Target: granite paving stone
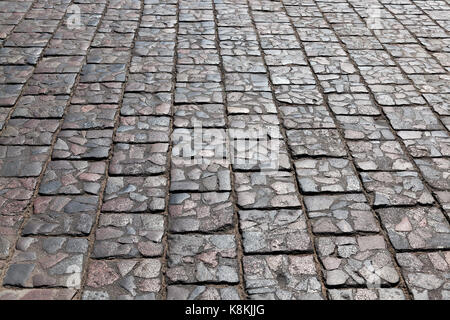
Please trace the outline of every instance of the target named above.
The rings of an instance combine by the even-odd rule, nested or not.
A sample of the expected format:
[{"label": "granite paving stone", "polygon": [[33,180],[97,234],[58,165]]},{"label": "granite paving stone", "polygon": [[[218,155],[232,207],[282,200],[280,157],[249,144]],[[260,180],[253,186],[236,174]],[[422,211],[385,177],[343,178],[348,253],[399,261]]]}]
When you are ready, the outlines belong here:
[{"label": "granite paving stone", "polygon": [[411,289],[414,300],[449,300],[448,278],[445,275],[449,272],[450,258],[448,252],[425,252],[423,253],[397,253],[396,257],[404,275],[407,284]]},{"label": "granite paving stone", "polygon": [[312,244],[308,233],[306,221],[304,213],[300,210],[292,210],[282,209],[277,211],[273,210],[269,211],[251,210],[239,211],[240,227],[242,231],[243,247],[245,253],[256,253],[303,252],[312,251]]},{"label": "granite paving stone", "polygon": [[95,232],[95,241],[92,256],[97,259],[102,258],[114,258],[123,259],[143,257],[158,257],[162,255],[163,251],[162,239],[164,231],[164,216],[157,214],[125,214],[101,214],[99,220],[97,229]]},{"label": "granite paving stone", "polygon": [[374,198],[373,203],[376,206],[389,205],[393,206],[400,205],[432,204],[434,200],[431,194],[421,180],[418,173],[414,171],[404,171],[394,172],[379,171],[375,172],[362,172],[361,175],[363,184],[367,191],[373,193]]},{"label": "granite paving stone", "polygon": [[23,237],[18,240],[12,262],[7,271],[2,283],[5,285],[28,288],[51,287],[73,288],[80,289],[83,265],[88,248],[88,240],[79,238],[52,237],[46,238]]},{"label": "granite paving stone", "polygon": [[130,259],[108,260],[95,260],[91,262],[87,271],[87,277],[86,286],[82,294],[82,300],[154,300],[160,298],[162,285],[161,276],[162,263],[159,259],[150,258],[146,259]]},{"label": "granite paving stone", "polygon": [[295,162],[296,172],[301,191],[306,192],[311,192],[315,193],[322,192],[350,192],[361,191],[361,187],[355,170],[353,169],[349,160],[341,158],[321,158],[317,159],[307,158],[302,158]]},{"label": "granite paving stone", "polygon": [[450,6],[447,0],[94,0],[0,0],[0,300],[309,300],[449,300],[450,200]]},{"label": "granite paving stone", "polygon": [[64,160],[58,161],[50,161],[48,164],[39,188],[39,193],[43,195],[55,195],[59,194],[64,195],[80,195],[85,193],[99,195],[106,168],[105,162],[71,161]]},{"label": "granite paving stone", "polygon": [[312,255],[295,256],[285,255],[253,255],[244,257],[243,261],[245,284],[250,299],[255,300],[322,300],[321,285],[319,281],[318,272]]},{"label": "granite paving stone", "polygon": [[203,285],[169,285],[167,288],[167,300],[240,300],[239,292],[236,287],[226,286],[228,287],[214,287],[210,285],[205,286]]},{"label": "granite paving stone", "polygon": [[374,214],[364,195],[360,193],[351,193],[353,194],[329,195],[324,195],[304,196],[304,202],[308,216],[311,220],[312,230],[315,234],[333,234],[340,235],[358,232],[371,232],[375,233],[380,231]]},{"label": "granite paving stone", "polygon": [[166,273],[169,283],[177,282],[189,284],[202,282],[217,283],[236,283],[239,281],[235,235],[203,235],[193,234],[191,235],[170,235],[168,241],[168,268]]},{"label": "granite paving stone", "polygon": [[165,143],[148,144],[136,145],[124,143],[114,144],[113,155],[109,169],[109,173],[115,175],[148,175],[164,173],[167,168],[167,154],[169,146]]},{"label": "granite paving stone", "polygon": [[229,228],[233,225],[233,215],[234,211],[230,192],[207,192],[205,193],[178,193],[170,195],[169,204],[169,230],[174,233],[187,232],[205,232],[218,231]]},{"label": "granite paving stone", "polygon": [[449,247],[450,239],[450,226],[442,212],[436,207],[427,208],[423,207],[415,207],[413,208],[392,208],[378,209],[377,212],[380,215],[382,224],[386,229],[391,242],[396,250],[419,249],[437,249]]},{"label": "granite paving stone", "polygon": [[327,286],[334,287],[346,285],[357,285],[365,287],[387,285],[394,285],[400,280],[400,276],[394,266],[394,262],[387,248],[386,240],[380,235],[371,235],[368,236],[320,237],[316,239],[316,246],[319,258],[322,264],[325,279]]}]

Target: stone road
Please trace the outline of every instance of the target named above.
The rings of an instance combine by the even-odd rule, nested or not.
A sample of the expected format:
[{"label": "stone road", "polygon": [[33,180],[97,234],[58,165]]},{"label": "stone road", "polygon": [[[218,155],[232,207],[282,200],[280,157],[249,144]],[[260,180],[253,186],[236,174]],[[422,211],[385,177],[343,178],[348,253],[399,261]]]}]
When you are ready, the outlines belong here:
[{"label": "stone road", "polygon": [[[450,0],[41,0],[1,1],[0,11],[0,299],[450,299]],[[270,172],[270,161],[256,164],[230,161],[227,155],[254,159],[264,157],[256,139],[246,139],[247,146],[230,144],[251,129],[271,128],[269,140],[277,145],[278,165]],[[200,125],[202,133],[216,138],[200,142],[206,162],[196,162],[182,152],[188,140],[198,141]],[[222,145],[224,157],[216,156],[217,147]]]}]

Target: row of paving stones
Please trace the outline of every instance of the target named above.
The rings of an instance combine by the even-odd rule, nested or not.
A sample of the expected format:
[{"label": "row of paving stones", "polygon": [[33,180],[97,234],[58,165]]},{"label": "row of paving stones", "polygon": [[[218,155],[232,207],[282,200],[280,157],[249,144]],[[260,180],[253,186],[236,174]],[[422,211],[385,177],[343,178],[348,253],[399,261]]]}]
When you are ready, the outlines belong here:
[{"label": "row of paving stones", "polygon": [[[19,94],[5,107],[14,111],[0,137],[3,150],[1,176],[8,187],[3,208],[7,238],[5,258],[11,256],[10,249],[36,186],[40,194],[33,200],[33,216],[26,221],[6,272],[3,284],[24,287],[54,286],[78,289],[85,280],[81,298],[276,298],[280,299],[359,298],[404,298],[403,280],[415,298],[448,298],[448,285],[444,276],[450,262],[446,251],[414,253],[400,251],[449,249],[449,225],[442,209],[448,210],[448,131],[445,96],[445,50],[430,50],[437,30],[443,30],[433,12],[439,9],[423,9],[411,2],[419,17],[430,16],[434,27],[402,24],[403,6],[377,2],[383,15],[381,26],[370,28],[364,6],[354,1],[298,3],[292,0],[280,2],[264,1],[212,1],[200,2],[110,1],[99,6],[85,5],[90,18],[88,27],[80,33],[57,31],[42,47],[43,54],[34,71],[4,67],[5,87],[20,86]],[[271,127],[270,135],[280,149],[278,172],[254,172],[268,164],[231,163],[216,155],[243,155],[243,160],[261,157],[258,146],[229,145],[227,137],[242,138],[251,128]],[[207,127],[202,150],[203,164],[192,163],[192,157],[183,156],[186,138],[196,138],[195,126]],[[41,35],[15,35],[16,28],[0,50],[16,47],[29,52],[22,39],[41,39]],[[63,293],[47,292],[50,297],[74,296],[73,289]],[[426,53],[404,58],[405,48]],[[40,182],[37,178],[51,152],[51,159]],[[69,236],[88,236],[96,225],[94,238],[74,238]],[[68,51],[77,42],[86,50]],[[389,238],[383,238],[377,216]],[[101,198],[101,213],[95,223]],[[322,278],[329,296],[324,296]],[[392,259],[391,243],[397,254]],[[90,250],[89,239],[95,240]]]}]

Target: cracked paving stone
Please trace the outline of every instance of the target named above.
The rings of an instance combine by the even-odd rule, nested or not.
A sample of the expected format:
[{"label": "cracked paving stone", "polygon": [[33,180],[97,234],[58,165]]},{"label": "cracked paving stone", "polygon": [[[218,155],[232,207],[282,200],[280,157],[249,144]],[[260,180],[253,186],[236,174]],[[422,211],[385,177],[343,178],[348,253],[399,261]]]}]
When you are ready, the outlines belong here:
[{"label": "cracked paving stone", "polygon": [[87,63],[90,64],[127,64],[129,60],[130,56],[130,52],[128,48],[92,48],[87,56]]},{"label": "cracked paving stone", "polygon": [[441,210],[435,207],[428,208],[426,207],[415,207],[413,208],[390,208],[378,209],[377,211],[381,218],[381,222],[386,229],[390,240],[393,246],[397,250],[422,249],[437,249],[448,248],[450,245],[450,226]]},{"label": "cracked paving stone", "polygon": [[345,285],[375,286],[386,285],[393,285],[398,283],[400,279],[399,275],[395,269],[393,260],[382,235],[373,235],[371,236],[322,237],[316,238],[316,246],[319,258],[323,267],[325,280],[327,285],[333,287]]},{"label": "cracked paving stone", "polygon": [[101,214],[99,220],[98,227],[95,233],[95,241],[92,256],[94,258],[119,258],[154,257],[161,256],[163,252],[162,238],[164,233],[164,216],[156,214]]},{"label": "cracked paving stone", "polygon": [[450,156],[450,135],[445,131],[398,131],[397,133],[402,140],[406,147],[409,153],[414,157],[437,157]]},{"label": "cracked paving stone", "polygon": [[177,81],[180,82],[221,82],[221,75],[218,66],[212,65],[199,65],[177,65]]},{"label": "cracked paving stone", "polygon": [[413,164],[408,160],[408,156],[404,153],[399,142],[395,141],[377,141],[371,140],[369,141],[349,141],[348,146],[357,168],[364,171],[371,170],[379,170],[377,171],[386,170],[386,171],[393,170],[399,171],[410,170],[414,170]]},{"label": "cracked paving stone", "polygon": [[333,119],[328,111],[325,106],[280,106],[280,110],[283,120],[284,126],[288,129],[302,129],[306,128],[310,129],[317,128],[336,128]]},{"label": "cracked paving stone", "polygon": [[0,300],[72,300],[77,292],[75,289],[30,289],[14,290],[10,290],[6,289],[1,291],[0,296]]},{"label": "cracked paving stone", "polygon": [[[132,59],[129,71],[132,73],[145,73],[152,72],[157,73],[168,72],[172,72],[174,60],[173,57],[149,56],[142,57],[138,56],[134,56]],[[125,66],[122,68],[125,69]]]},{"label": "cracked paving stone", "polygon": [[86,285],[81,296],[83,300],[153,300],[161,298],[161,292],[162,284],[161,273],[162,265],[159,259],[121,259],[117,260],[93,260],[90,264],[87,273]]},{"label": "cracked paving stone", "polygon": [[31,76],[34,70],[34,66],[18,65],[11,65],[7,66],[3,65],[0,68],[0,83],[5,84],[22,84],[26,83]]},{"label": "cracked paving stone", "polygon": [[381,114],[379,109],[371,100],[370,96],[367,94],[357,94],[348,93],[344,94],[328,94],[328,103],[333,112],[338,115],[379,115]]},{"label": "cracked paving stone", "polygon": [[126,143],[124,142],[137,143],[145,143],[168,142],[169,138],[170,124],[170,117],[139,116],[125,117],[121,116],[114,140],[115,142],[119,142]]},{"label": "cracked paving stone", "polygon": [[57,57],[45,57],[38,63],[34,73],[79,73],[84,63],[84,56],[59,56]]},{"label": "cracked paving stone", "polygon": [[289,23],[267,22],[256,22],[255,24],[257,29],[260,34],[270,34],[274,35],[279,34],[294,34],[294,30]]},{"label": "cracked paving stone", "polygon": [[398,288],[372,288],[370,289],[332,289],[328,290],[329,294],[329,298],[332,300],[407,300],[402,290]]},{"label": "cracked paving stone", "polygon": [[37,184],[37,180],[34,178],[8,178],[0,177],[0,219],[5,216],[15,215],[22,212],[29,205],[34,192],[34,190]]},{"label": "cracked paving stone", "polygon": [[0,107],[12,106],[15,104],[21,93],[23,86],[22,84],[0,84]]},{"label": "cracked paving stone", "polygon": [[76,89],[72,98],[71,103],[76,104],[109,104],[118,103],[122,95],[122,84],[118,82],[103,82],[101,83],[79,83]]},{"label": "cracked paving stone", "polygon": [[408,84],[409,82],[403,75],[401,71],[398,67],[392,66],[394,67],[388,66],[389,67],[383,66],[360,66],[359,69],[360,72],[365,81],[370,85],[377,84],[390,84],[394,85],[403,84]]},{"label": "cracked paving stone", "polygon": [[84,130],[80,131],[76,130],[64,130],[59,133],[53,152],[52,157],[54,159],[107,159],[112,143],[113,130]]},{"label": "cracked paving stone", "polygon": [[234,140],[230,142],[232,165],[234,170],[255,171],[253,170],[264,171],[270,171],[282,169],[289,170],[291,167],[287,148],[284,140],[271,138],[266,140],[253,140],[250,136],[247,140],[243,137]]},{"label": "cracked paving stone", "polygon": [[172,73],[131,73],[128,77],[125,92],[143,92],[147,93],[166,92],[170,92],[172,89]]},{"label": "cracked paving stone", "polygon": [[296,30],[302,42],[312,42],[310,41],[319,42],[338,42],[338,40],[332,29],[324,28],[296,28]]},{"label": "cracked paving stone", "polygon": [[216,288],[209,285],[208,286],[180,285],[169,285],[167,288],[167,300],[229,300],[241,300],[237,288],[233,287],[224,287]]},{"label": "cracked paving stone", "polygon": [[223,63],[223,67],[226,72],[235,72],[256,73],[262,73],[266,72],[266,70],[262,57],[258,56],[222,56]]},{"label": "cracked paving stone", "polygon": [[39,176],[48,157],[49,147],[33,146],[0,146],[0,177],[35,177]]},{"label": "cracked paving stone", "polygon": [[177,82],[175,92],[175,103],[224,103],[223,98],[224,100],[221,84],[212,82],[203,83],[195,82],[189,83],[185,83]]},{"label": "cracked paving stone", "polygon": [[266,208],[276,208],[297,207],[301,206],[296,188],[294,175],[290,172],[276,171],[269,171],[267,172],[235,172],[234,174],[236,187],[237,203],[240,207],[249,209]]},{"label": "cracked paving stone", "polygon": [[376,37],[368,36],[362,37],[358,35],[359,36],[344,36],[340,37],[341,40],[349,50],[369,50],[367,49],[374,50],[383,50],[383,47]]},{"label": "cracked paving stone", "polygon": [[320,192],[350,192],[361,191],[361,187],[356,173],[352,167],[350,161],[346,159],[336,158],[325,158],[321,159],[301,159],[295,162],[296,171],[299,184],[302,191],[315,193]]},{"label": "cracked paving stone", "polygon": [[146,175],[164,173],[167,168],[167,154],[169,147],[167,143],[148,144],[136,145],[121,143],[119,143],[114,145],[113,155],[111,161],[109,169],[109,173],[115,175]]},{"label": "cracked paving stone", "polygon": [[[215,27],[214,21],[200,21],[198,22],[180,22],[179,25],[178,33],[181,34],[215,34],[214,26]],[[173,9],[176,10],[176,8]]]},{"label": "cracked paving stone", "polygon": [[279,126],[279,120],[277,115],[268,114],[266,115],[262,114],[250,115],[245,114],[243,115],[230,115],[228,118],[228,126],[229,128],[228,133],[231,139],[243,139],[248,138],[252,139],[259,138],[265,138],[261,135],[266,135],[273,139],[278,139],[282,138]]},{"label": "cracked paving stone", "polygon": [[450,269],[450,252],[429,252],[427,253],[397,253],[396,256],[398,262],[402,270],[406,283],[410,289],[415,300],[449,300],[450,298],[449,281],[447,275]]},{"label": "cracked paving stone", "polygon": [[29,64],[32,65],[36,65],[41,54],[43,49],[34,47],[23,47],[25,48],[17,47],[4,47],[0,49],[0,64],[17,65],[25,65]]},{"label": "cracked paving stone", "polygon": [[337,116],[336,119],[340,126],[343,130],[345,139],[356,140],[361,140],[365,139],[374,140],[394,140],[395,138],[393,134],[390,129],[388,122],[382,118],[365,116]]},{"label": "cracked paving stone", "polygon": [[103,20],[100,25],[97,31],[103,33],[108,33],[113,34],[117,32],[118,33],[134,33],[137,28],[139,23],[136,21],[119,21]]},{"label": "cracked paving stone", "polygon": [[49,95],[66,94],[70,94],[73,86],[74,86],[77,74],[73,73],[69,73],[59,74],[54,73],[52,74],[35,74],[29,79],[27,87],[24,90],[24,94],[27,95],[44,94]]},{"label": "cracked paving stone", "polygon": [[84,261],[88,250],[88,243],[87,239],[56,237],[44,238],[23,237],[18,240],[16,250],[12,258],[12,263],[8,269],[5,277],[3,281],[3,285],[8,285],[27,288],[52,287],[72,288],[79,289],[81,285],[81,281]]},{"label": "cracked paving stone", "polygon": [[220,44],[221,52],[222,56],[260,56],[259,46],[257,41],[237,40],[231,41],[227,40],[225,41],[220,41],[219,46]]},{"label": "cracked paving stone", "polygon": [[106,168],[106,162],[73,161],[50,161],[47,167],[38,192],[43,195],[55,195],[59,194],[68,195],[80,195],[84,193],[99,195],[102,183],[104,179]]},{"label": "cracked paving stone", "polygon": [[301,104],[322,105],[323,103],[323,98],[316,85],[280,85],[275,87],[275,95],[277,100],[283,103],[298,104],[303,105]]},{"label": "cracked paving stone", "polygon": [[373,32],[379,41],[383,44],[396,44],[411,43],[415,43],[416,41],[412,34],[409,31],[405,29],[384,29],[380,30],[373,30]]},{"label": "cracked paving stone", "polygon": [[125,93],[122,104],[121,111],[120,111],[122,116],[126,116],[141,115],[145,116],[150,115],[168,115],[170,114],[172,98],[170,93],[161,92],[159,93],[146,93]]},{"label": "cracked paving stone", "polygon": [[322,300],[321,286],[315,264],[314,259],[312,255],[297,256],[279,255],[257,255],[253,256],[244,256],[243,263],[245,286],[251,300]]},{"label": "cracked paving stone", "polygon": [[423,73],[427,74],[440,73],[445,73],[445,70],[437,63],[435,59],[431,58],[413,57],[415,58],[400,58],[396,59],[401,68],[405,73],[410,74],[414,74]]},{"label": "cracked paving stone", "polygon": [[226,92],[227,105],[227,109],[229,114],[241,113],[250,114],[276,114],[277,110],[275,105],[273,101],[272,93],[268,92]]},{"label": "cracked paving stone", "polygon": [[430,204],[434,203],[432,195],[424,185],[421,180],[417,172],[412,171],[388,172],[378,171],[380,172],[362,172],[360,173],[364,186],[369,193],[373,193],[375,206],[383,206],[388,205],[392,206],[403,205]]},{"label": "cracked paving stone", "polygon": [[270,49],[301,49],[301,47],[295,35],[277,35],[264,34],[260,35],[260,43],[261,47],[263,50]]},{"label": "cracked paving stone", "polygon": [[236,240],[234,235],[196,235],[169,235],[168,242],[168,268],[166,273],[169,283],[179,282],[182,283],[196,283],[200,282],[219,283],[239,283],[237,254],[236,247]]},{"label": "cracked paving stone", "polygon": [[273,85],[314,85],[316,82],[312,72],[310,68],[305,66],[285,66],[277,67],[273,66],[269,67],[270,75]]},{"label": "cracked paving stone", "polygon": [[0,139],[0,144],[13,145],[51,145],[53,135],[59,127],[59,120],[41,119],[10,119],[7,125],[2,132]]},{"label": "cracked paving stone", "polygon": [[423,95],[430,106],[432,107],[434,111],[440,115],[450,115],[450,94],[438,93],[434,93],[436,94],[425,94]]},{"label": "cracked paving stone", "polygon": [[108,177],[105,191],[103,199],[102,212],[122,212],[126,213],[143,212],[149,211],[153,212],[158,211],[163,211],[166,207],[165,195],[166,195],[167,178],[163,176],[152,176],[148,177]]},{"label": "cracked paving stone", "polygon": [[176,155],[171,159],[172,164],[171,169],[171,180],[170,191],[199,191],[203,192],[212,191],[231,191],[231,179],[228,161],[221,159],[207,159],[199,163],[192,162],[191,158],[183,158]]},{"label": "cracked paving stone", "polygon": [[251,91],[270,91],[269,82],[268,76],[266,74],[256,73],[225,73],[225,87],[226,91],[242,91],[246,92]]},{"label": "cracked paving stone", "polygon": [[123,34],[115,33],[97,33],[92,41],[91,46],[94,47],[99,47],[103,48],[104,47],[109,48],[124,47],[129,48],[132,46],[134,35],[133,33],[121,33]]},{"label": "cracked paving stone", "polygon": [[66,95],[26,95],[19,98],[16,107],[12,115],[12,118],[17,118],[21,117],[38,119],[39,118],[63,118],[65,108],[70,97]]},{"label": "cracked paving stone", "polygon": [[208,192],[206,193],[178,193],[170,195],[169,206],[169,230],[172,232],[205,232],[218,231],[229,228],[233,225],[233,215],[234,211],[229,192],[220,193],[216,192]]},{"label": "cracked paving stone", "polygon": [[293,23],[295,27],[300,28],[327,28],[329,27],[326,21],[326,20],[321,17],[308,17],[304,16],[306,17],[291,17]]},{"label": "cracked paving stone", "polygon": [[101,104],[99,105],[70,105],[65,115],[64,120],[62,125],[62,129],[99,129],[114,128],[114,118],[119,105],[111,104]]},{"label": "cracked paving stone", "polygon": [[66,55],[70,56],[77,55],[82,55],[87,54],[90,45],[90,41],[86,40],[82,41],[73,39],[52,39],[49,43],[47,47],[44,51],[44,55],[52,56],[59,55]]},{"label": "cracked paving stone", "polygon": [[177,38],[177,48],[180,49],[213,49],[217,50],[216,45],[216,40],[215,35],[183,35],[179,34]]},{"label": "cracked paving stone", "polygon": [[179,12],[179,21],[182,22],[203,21],[213,21],[214,19],[214,15],[212,10],[196,10],[180,9]]},{"label": "cracked paving stone", "polygon": [[395,62],[391,59],[389,54],[383,50],[349,50],[349,53],[353,61],[359,66],[395,66]]},{"label": "cracked paving stone", "polygon": [[85,64],[81,72],[80,82],[85,83],[110,82],[125,82],[126,74],[126,64]]},{"label": "cracked paving stone", "polygon": [[178,58],[177,62],[180,64],[185,64],[206,65],[219,65],[219,56],[217,50],[203,49],[205,50],[203,50],[178,49]]},{"label": "cracked paving stone", "polygon": [[270,50],[266,49],[264,52],[265,57],[265,61],[268,66],[273,66],[294,65],[307,65],[304,54],[301,50]]},{"label": "cracked paving stone", "polygon": [[352,64],[348,57],[317,57],[309,59],[312,68],[316,74],[352,74],[357,72],[356,68]]},{"label": "cracked paving stone", "polygon": [[346,56],[346,54],[339,43],[335,42],[303,42],[305,50],[308,57],[327,57]]},{"label": "cracked paving stone", "polygon": [[305,129],[299,130],[287,130],[287,142],[294,156],[302,156],[306,155],[313,156],[333,156],[338,157],[347,155],[347,152],[337,130],[335,129],[315,129],[313,130]]},{"label": "cracked paving stone", "polygon": [[23,236],[34,235],[76,235],[74,236],[87,235],[90,233],[94,223],[95,215],[100,197],[88,195],[89,196],[40,196],[35,199],[34,204],[34,212],[30,219],[25,225],[22,234]]},{"label": "cracked paving stone", "polygon": [[311,220],[312,230],[315,234],[334,234],[339,235],[357,232],[379,232],[380,230],[374,215],[364,195],[365,194],[354,193],[356,194],[327,195],[325,196],[320,195],[314,196],[304,196],[305,205],[308,216]]},{"label": "cracked paving stone", "polygon": [[324,93],[364,93],[368,92],[364,85],[360,76],[356,74],[352,74],[348,75],[344,74],[320,74],[317,76],[324,91]]},{"label": "cracked paving stone", "polygon": [[8,38],[4,45],[8,47],[46,47],[52,35],[50,33],[30,32],[23,33],[13,32]]},{"label": "cracked paving stone", "polygon": [[426,181],[431,187],[442,190],[450,190],[450,158],[433,158],[429,159],[423,158],[421,159],[416,159],[414,160],[422,173]]},{"label": "cracked paving stone", "polygon": [[374,85],[368,85],[373,93],[376,100],[379,104],[388,106],[397,105],[425,104],[425,100],[419,94],[412,85],[385,85],[378,84]]},{"label": "cracked paving stone", "polygon": [[430,108],[426,106],[419,106],[409,107],[405,106],[403,107],[383,107],[383,111],[384,111],[392,126],[396,130],[442,130],[443,128],[440,123],[438,118],[435,116]]},{"label": "cracked paving stone", "polygon": [[310,237],[308,233],[305,216],[301,210],[292,210],[280,209],[282,210],[263,211],[257,210],[239,211],[240,227],[242,231],[243,245],[245,253],[270,253],[285,252],[312,251],[312,246]]},{"label": "cracked paving stone", "polygon": [[[173,57],[174,55],[175,41],[136,41],[133,48],[132,52],[134,56],[164,56]],[[92,55],[92,51],[96,48],[92,48],[90,52]],[[125,63],[129,60],[125,61],[119,63]],[[128,49],[125,50],[129,53]],[[88,55],[88,62],[90,62],[89,59]],[[117,51],[117,48],[113,49]]]},{"label": "cracked paving stone", "polygon": [[192,104],[188,105],[174,105],[174,127],[190,128],[195,126],[199,126],[203,128],[212,127],[225,127],[226,123],[226,117],[225,106],[221,104],[203,104],[197,105]]}]

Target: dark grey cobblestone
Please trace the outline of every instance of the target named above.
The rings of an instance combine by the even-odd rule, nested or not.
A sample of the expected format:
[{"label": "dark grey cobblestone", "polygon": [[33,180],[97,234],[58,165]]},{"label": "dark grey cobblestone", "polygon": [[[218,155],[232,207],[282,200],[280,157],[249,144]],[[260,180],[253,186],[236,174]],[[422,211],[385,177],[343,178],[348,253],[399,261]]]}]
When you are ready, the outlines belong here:
[{"label": "dark grey cobblestone", "polygon": [[[371,0],[74,0],[0,1],[0,299],[115,300],[187,300],[291,299],[368,300],[450,299],[449,269],[450,229],[450,85],[449,1]],[[74,19],[73,4],[80,8],[80,26],[73,25]]]}]

